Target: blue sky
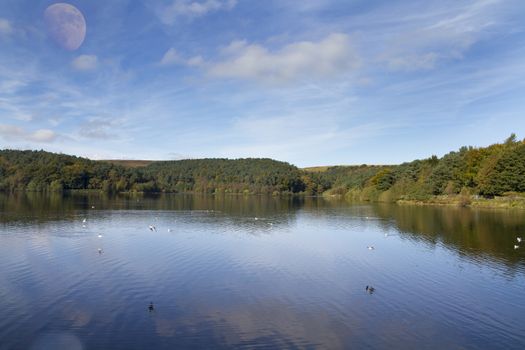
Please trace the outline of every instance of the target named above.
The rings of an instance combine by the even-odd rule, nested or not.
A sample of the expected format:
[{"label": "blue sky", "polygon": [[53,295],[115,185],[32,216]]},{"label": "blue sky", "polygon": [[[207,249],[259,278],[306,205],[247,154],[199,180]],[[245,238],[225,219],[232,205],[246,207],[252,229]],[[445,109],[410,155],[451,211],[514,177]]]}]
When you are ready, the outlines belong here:
[{"label": "blue sky", "polygon": [[522,0],[437,1],[353,0],[270,1],[230,0],[154,0],[68,1],[82,12],[87,26],[85,39],[79,49],[68,51],[51,39],[43,12],[56,1],[0,0],[0,148],[40,149],[101,159],[170,159],[216,157],[270,157],[302,166],[341,164],[390,164],[447,153],[464,145],[483,146],[504,140],[512,131],[525,138],[525,7]]}]

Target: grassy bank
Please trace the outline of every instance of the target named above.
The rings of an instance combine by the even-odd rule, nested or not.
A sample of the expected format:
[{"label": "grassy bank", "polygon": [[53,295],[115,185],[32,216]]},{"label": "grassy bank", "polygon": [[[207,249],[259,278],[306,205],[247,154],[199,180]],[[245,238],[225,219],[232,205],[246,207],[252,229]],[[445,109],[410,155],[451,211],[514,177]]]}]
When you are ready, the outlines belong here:
[{"label": "grassy bank", "polygon": [[426,200],[398,200],[397,203],[404,205],[428,205],[451,206],[481,208],[504,209],[525,209],[525,197],[517,196],[506,196],[490,198],[486,198],[475,196],[469,196],[467,197],[458,195],[456,196],[435,196]]},{"label": "grassy bank", "polygon": [[525,194],[519,193],[509,193],[502,196],[495,196],[491,198],[477,195],[471,195],[467,193],[450,195],[446,195],[426,196],[400,195],[391,191],[386,191],[382,192],[372,188],[366,188],[364,189],[352,189],[342,195],[341,191],[335,193],[328,191],[322,194],[327,197],[340,197],[352,202],[355,201],[395,203],[402,205],[421,205],[444,206],[469,207],[478,208],[493,208],[508,209],[512,208],[521,209],[525,209]]}]

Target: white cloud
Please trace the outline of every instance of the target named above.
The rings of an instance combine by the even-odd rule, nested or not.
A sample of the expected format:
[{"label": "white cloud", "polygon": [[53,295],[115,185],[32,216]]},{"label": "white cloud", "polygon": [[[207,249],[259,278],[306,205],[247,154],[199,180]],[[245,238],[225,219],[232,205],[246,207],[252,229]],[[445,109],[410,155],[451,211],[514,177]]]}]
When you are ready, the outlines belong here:
[{"label": "white cloud", "polygon": [[31,121],[33,120],[33,116],[31,114],[23,113],[18,113],[14,115],[13,118],[20,121]]},{"label": "white cloud", "polygon": [[5,19],[1,18],[0,19],[0,35],[7,35],[11,33],[12,33],[13,29],[9,21]]},{"label": "white cloud", "polygon": [[204,60],[201,56],[197,56],[186,59],[179,55],[175,48],[169,48],[163,56],[159,64],[163,66],[175,65],[179,64],[180,65],[186,65],[194,67],[202,66],[204,64]]},{"label": "white cloud", "polygon": [[98,65],[98,59],[96,55],[80,55],[73,60],[71,64],[74,69],[82,71],[87,71],[96,69]]},{"label": "white cloud", "polygon": [[12,125],[4,124],[0,124],[0,137],[8,141],[31,141],[39,143],[49,143],[55,141],[58,136],[54,131],[47,129],[40,129],[33,132],[28,131],[20,127]]},{"label": "white cloud", "polygon": [[57,135],[53,130],[47,129],[40,129],[30,134],[29,135],[29,139],[33,141],[46,143],[48,142],[52,142],[56,139]]},{"label": "white cloud", "polygon": [[60,118],[53,117],[48,119],[48,123],[55,127],[59,125],[60,125],[61,121],[62,122]]},{"label": "white cloud", "polygon": [[356,69],[360,63],[358,56],[351,43],[348,34],[334,33],[317,42],[309,41],[296,42],[287,45],[277,51],[271,51],[266,47],[255,44],[248,44],[244,41],[235,41],[221,51],[226,58],[222,61],[208,63],[207,68],[210,75],[223,78],[236,78],[274,83],[279,83],[307,79],[322,79],[341,75]]},{"label": "white cloud", "polygon": [[174,0],[170,5],[162,7],[157,11],[162,22],[170,25],[174,23],[177,18],[182,17],[190,18],[191,19],[203,16],[211,12],[214,12],[222,10],[232,10],[236,5],[238,0],[210,0],[202,1],[180,0]]},{"label": "white cloud", "polygon": [[160,63],[162,65],[168,65],[184,63],[184,60],[182,59],[174,48],[170,48],[164,55],[161,60]]},{"label": "white cloud", "polygon": [[205,63],[204,60],[201,56],[196,56],[191,58],[186,61],[186,64],[190,66],[201,66]]}]

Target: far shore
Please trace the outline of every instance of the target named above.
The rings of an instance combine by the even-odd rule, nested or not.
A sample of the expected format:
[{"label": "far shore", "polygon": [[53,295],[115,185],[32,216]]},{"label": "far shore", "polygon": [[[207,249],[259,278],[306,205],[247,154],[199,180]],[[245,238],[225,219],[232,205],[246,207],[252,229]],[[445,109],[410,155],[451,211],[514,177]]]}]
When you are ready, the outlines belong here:
[{"label": "far shore", "polygon": [[[210,193],[200,192],[144,192],[130,191],[112,192],[110,193],[94,189],[77,189],[73,190],[65,190],[60,192],[46,191],[42,192],[38,191],[16,191],[10,193],[30,193],[51,194],[66,193],[77,194],[124,195],[130,195],[134,196],[170,194],[185,195],[237,196],[241,197],[246,196],[294,197],[318,197],[328,199],[332,199],[345,200],[349,202],[372,203],[389,203],[401,205],[462,207],[496,209],[525,209],[525,194],[514,194],[503,196],[496,196],[491,198],[475,195],[468,196],[459,194],[455,195],[444,195],[434,196],[424,199],[410,199],[384,200],[372,198],[359,199],[353,198],[347,195],[326,193],[319,195],[311,195],[304,193],[259,193],[237,192],[214,192]],[[9,192],[0,192],[8,195]]]},{"label": "far shore", "polygon": [[[475,208],[498,209],[525,209],[525,197],[520,195],[512,196],[498,196],[491,198],[486,198],[481,196],[471,195],[473,196],[453,195],[443,195],[439,196],[434,196],[430,198],[418,200],[414,199],[399,199],[395,201],[367,200],[363,200],[361,201],[372,203],[395,203],[399,205],[433,206],[466,207]],[[326,198],[345,198],[343,195],[325,195]],[[353,199],[346,198],[351,203]]]}]

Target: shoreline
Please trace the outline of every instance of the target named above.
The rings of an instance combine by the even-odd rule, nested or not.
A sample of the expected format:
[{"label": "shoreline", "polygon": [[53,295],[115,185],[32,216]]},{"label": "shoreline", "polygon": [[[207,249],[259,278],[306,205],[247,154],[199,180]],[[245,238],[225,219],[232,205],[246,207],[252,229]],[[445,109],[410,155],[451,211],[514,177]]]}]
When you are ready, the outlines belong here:
[{"label": "shoreline", "polygon": [[256,196],[281,197],[284,198],[299,197],[322,198],[326,200],[334,199],[343,200],[347,202],[376,203],[388,203],[402,205],[425,206],[438,206],[472,208],[499,209],[516,209],[525,210],[525,195],[497,196],[493,198],[485,198],[480,196],[474,195],[467,196],[463,195],[447,195],[433,196],[427,199],[411,199],[381,200],[381,198],[358,198],[346,195],[325,193],[318,195],[312,195],[304,193],[281,193],[277,194],[263,193],[221,192],[217,193],[189,192],[145,192],[125,191],[108,193],[100,190],[90,189],[75,189],[54,192],[52,191],[28,191],[0,192],[7,195],[13,193],[57,194],[85,194],[110,195],[142,196],[155,195],[195,195],[218,196],[233,196],[237,197]]},{"label": "shoreline", "polygon": [[425,206],[454,207],[463,208],[503,209],[514,209],[525,210],[525,195],[497,196],[493,198],[485,198],[480,196],[474,195],[467,196],[463,195],[447,195],[433,196],[427,199],[408,199],[382,200],[379,198],[360,198],[355,196],[339,194],[323,194],[321,196],[327,199],[343,199],[349,202],[385,203],[402,205]]},{"label": "shoreline", "polygon": [[470,198],[465,200],[464,198],[450,198],[446,199],[438,197],[434,197],[427,200],[406,200],[402,199],[395,202],[400,205],[432,206],[442,206],[455,207],[472,208],[495,209],[516,209],[525,210],[525,198],[521,197],[516,198],[500,197],[496,197],[492,199],[482,198]]}]

